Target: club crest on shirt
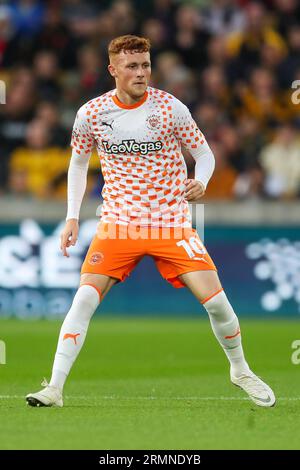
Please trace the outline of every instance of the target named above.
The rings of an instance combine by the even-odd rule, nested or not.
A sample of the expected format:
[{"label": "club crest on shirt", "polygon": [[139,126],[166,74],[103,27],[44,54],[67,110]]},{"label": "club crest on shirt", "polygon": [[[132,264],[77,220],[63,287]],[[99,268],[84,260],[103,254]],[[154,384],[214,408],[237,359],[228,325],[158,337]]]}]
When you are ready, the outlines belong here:
[{"label": "club crest on shirt", "polygon": [[95,252],[90,255],[88,262],[90,265],[94,265],[102,263],[104,259],[104,255],[100,252]]},{"label": "club crest on shirt", "polygon": [[161,124],[161,120],[159,115],[151,114],[153,115],[149,115],[146,121],[146,122],[148,129],[152,130],[155,129],[159,129],[159,128]]}]

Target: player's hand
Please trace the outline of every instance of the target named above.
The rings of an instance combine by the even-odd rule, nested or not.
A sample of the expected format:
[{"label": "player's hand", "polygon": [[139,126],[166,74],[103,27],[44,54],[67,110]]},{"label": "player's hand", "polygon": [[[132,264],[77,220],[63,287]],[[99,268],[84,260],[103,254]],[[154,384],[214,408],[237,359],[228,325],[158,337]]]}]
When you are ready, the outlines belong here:
[{"label": "player's hand", "polygon": [[205,188],[203,184],[203,183],[194,179],[188,179],[184,182],[186,183],[185,195],[185,199],[188,201],[194,202],[200,199],[205,193]]},{"label": "player's hand", "polygon": [[67,251],[67,248],[75,245],[77,241],[79,228],[79,224],[77,219],[71,219],[67,220],[66,224],[61,234],[61,242],[60,247],[64,256],[69,258],[69,255]]}]

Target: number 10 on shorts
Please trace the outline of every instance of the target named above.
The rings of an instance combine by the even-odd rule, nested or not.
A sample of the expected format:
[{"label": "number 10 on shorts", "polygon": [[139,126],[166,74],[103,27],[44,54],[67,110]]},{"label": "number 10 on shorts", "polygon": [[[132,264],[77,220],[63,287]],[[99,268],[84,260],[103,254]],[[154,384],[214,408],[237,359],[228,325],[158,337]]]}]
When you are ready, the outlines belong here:
[{"label": "number 10 on shorts", "polygon": [[177,241],[177,246],[182,246],[186,252],[188,254],[189,258],[197,260],[198,259],[203,259],[201,258],[203,257],[199,258],[196,256],[197,254],[204,255],[207,253],[205,248],[203,244],[198,237],[191,236],[188,241],[186,240],[182,240],[178,242]]}]

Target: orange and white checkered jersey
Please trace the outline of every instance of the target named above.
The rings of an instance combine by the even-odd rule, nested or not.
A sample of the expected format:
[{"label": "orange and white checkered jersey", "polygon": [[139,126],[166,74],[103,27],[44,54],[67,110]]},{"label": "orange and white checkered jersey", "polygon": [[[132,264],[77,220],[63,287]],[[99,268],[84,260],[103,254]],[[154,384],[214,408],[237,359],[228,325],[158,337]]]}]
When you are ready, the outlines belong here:
[{"label": "orange and white checkered jersey", "polygon": [[187,202],[184,198],[185,182],[187,175],[187,169],[181,150],[183,144],[193,155],[207,142],[194,121],[187,107],[172,95],[158,89],[148,87],[144,97],[135,105],[126,105],[121,103],[113,90],[91,100],[81,107],[77,114],[73,129],[71,144],[76,154],[89,158],[94,145],[97,149],[105,183],[102,193],[103,201],[101,216],[102,222],[114,222],[122,224],[133,223],[139,225],[149,225],[163,227],[191,226],[191,217]]}]

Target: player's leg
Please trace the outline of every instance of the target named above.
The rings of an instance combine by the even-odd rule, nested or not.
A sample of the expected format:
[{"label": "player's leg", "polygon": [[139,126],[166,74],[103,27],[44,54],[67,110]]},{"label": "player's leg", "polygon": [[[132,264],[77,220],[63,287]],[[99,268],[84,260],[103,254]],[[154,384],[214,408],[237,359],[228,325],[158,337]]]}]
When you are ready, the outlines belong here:
[{"label": "player's leg", "polygon": [[62,390],[66,379],[74,362],[78,355],[84,343],[90,321],[97,307],[107,293],[117,280],[102,274],[92,274],[86,273],[81,275],[80,285],[74,298],[72,305],[63,322],[60,332],[57,349],[53,366],[52,375],[49,385],[57,387]]},{"label": "player's leg", "polygon": [[80,284],[70,309],[65,318],[60,331],[52,372],[52,376],[49,384],[43,383],[46,388],[39,392],[27,395],[26,399],[28,404],[35,406],[63,406],[62,396],[62,392],[64,384],[72,366],[78,355],[84,343],[90,320],[100,302],[117,280],[108,276],[99,274],[82,274]]},{"label": "player's leg", "polygon": [[249,367],[245,359],[241,342],[240,328],[238,319],[223,289],[216,271],[196,271],[183,274],[179,277],[201,303],[202,303],[208,314],[213,331],[216,337],[223,349],[230,363],[231,374],[235,376],[240,376],[241,374],[249,372]]},{"label": "player's leg", "polygon": [[99,224],[96,234],[89,248],[82,266],[80,286],[74,298],[71,308],[62,324],[57,347],[50,384],[46,384],[46,388],[34,394],[27,395],[27,402],[33,406],[49,406],[53,405],[62,406],[62,389],[71,367],[79,353],[85,339],[90,320],[98,305],[116,281],[124,281],[143,255],[143,243],[131,239],[125,236],[119,237],[119,230],[114,230],[115,226],[111,226],[112,230],[104,231],[104,234],[113,236],[103,236],[102,228],[107,226]]},{"label": "player's leg", "polygon": [[180,280],[188,287],[198,300],[202,303],[208,314],[213,331],[216,337],[223,349],[230,363],[230,371],[231,381],[246,391],[250,397],[257,405],[264,406],[273,406],[275,403],[275,397],[272,390],[251,371],[245,359],[242,345],[240,328],[238,319],[222,287],[216,271],[198,271],[185,273],[179,276]]}]

